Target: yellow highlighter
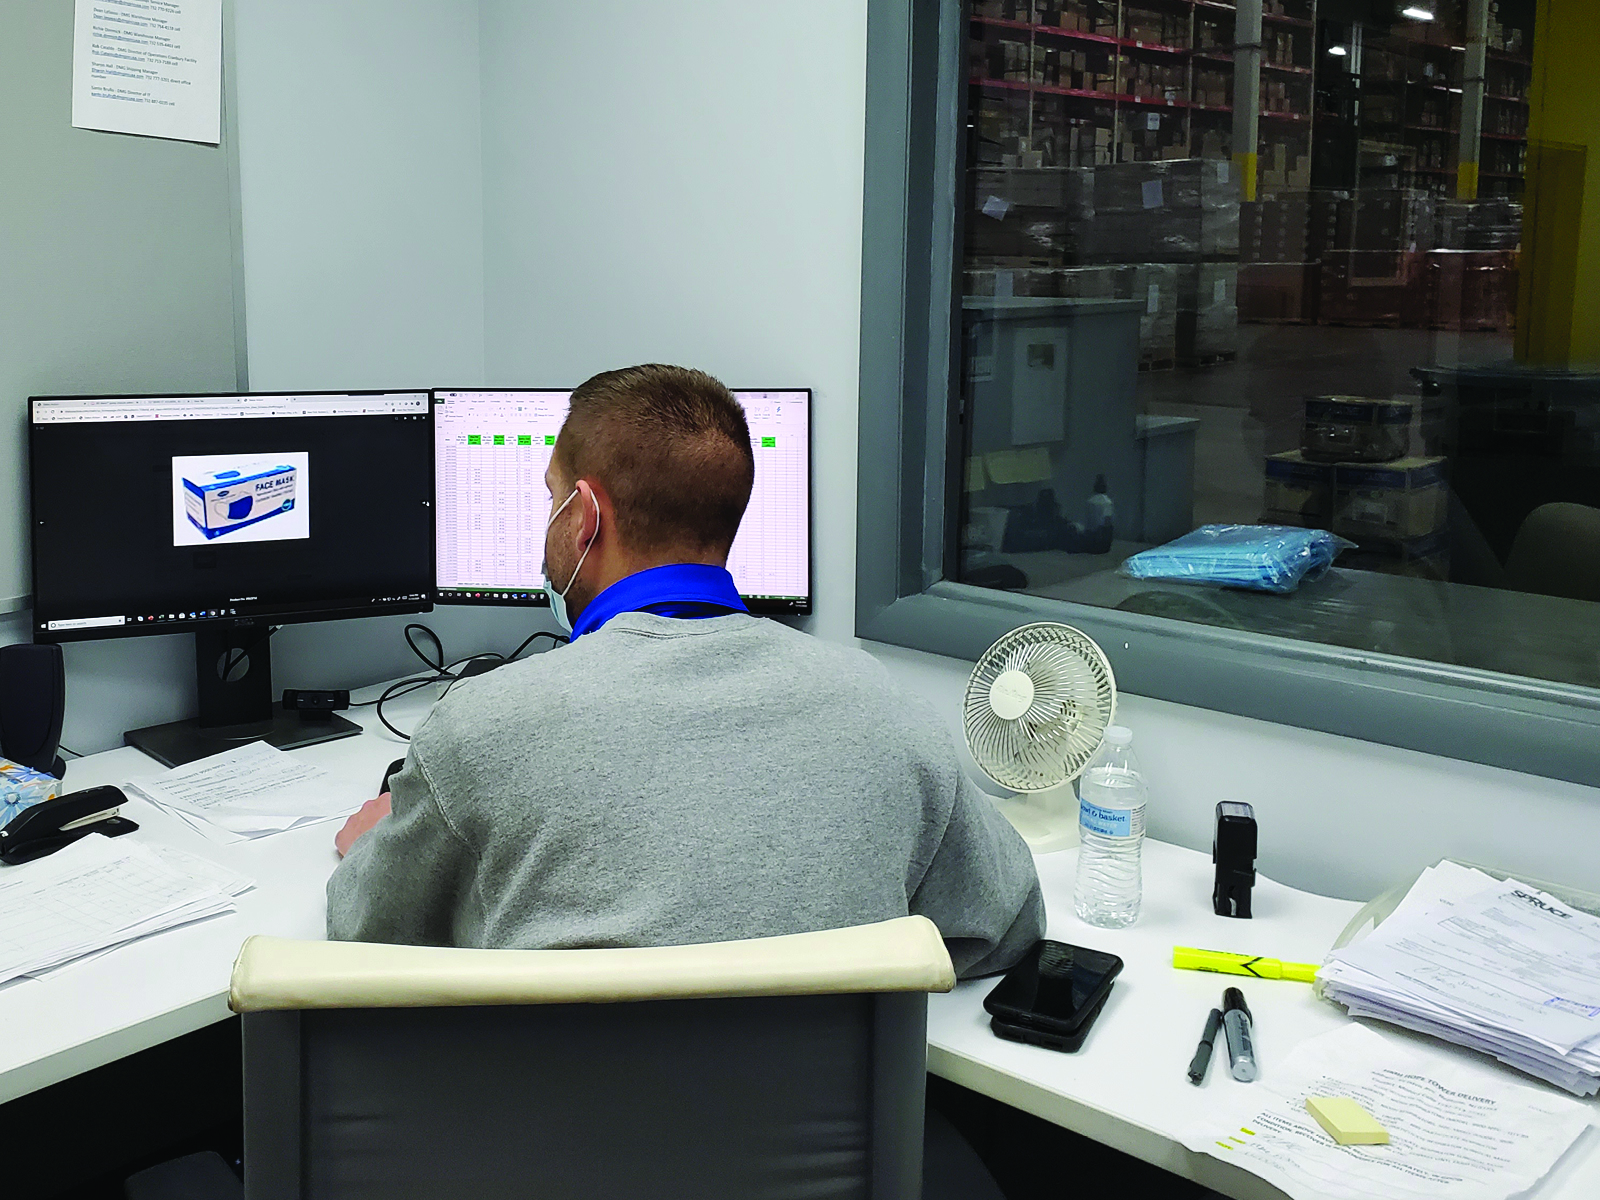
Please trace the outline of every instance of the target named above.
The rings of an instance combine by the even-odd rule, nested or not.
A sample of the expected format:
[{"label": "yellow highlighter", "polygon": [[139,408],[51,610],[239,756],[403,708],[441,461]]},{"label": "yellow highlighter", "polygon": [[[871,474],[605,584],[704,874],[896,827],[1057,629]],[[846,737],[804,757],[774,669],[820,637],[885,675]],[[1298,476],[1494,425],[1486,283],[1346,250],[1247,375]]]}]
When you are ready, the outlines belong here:
[{"label": "yellow highlighter", "polygon": [[1196,970],[1247,976],[1263,979],[1283,979],[1309,983],[1314,981],[1318,966],[1314,964],[1287,962],[1272,958],[1223,952],[1180,946],[1174,946],[1173,963],[1175,968]]}]

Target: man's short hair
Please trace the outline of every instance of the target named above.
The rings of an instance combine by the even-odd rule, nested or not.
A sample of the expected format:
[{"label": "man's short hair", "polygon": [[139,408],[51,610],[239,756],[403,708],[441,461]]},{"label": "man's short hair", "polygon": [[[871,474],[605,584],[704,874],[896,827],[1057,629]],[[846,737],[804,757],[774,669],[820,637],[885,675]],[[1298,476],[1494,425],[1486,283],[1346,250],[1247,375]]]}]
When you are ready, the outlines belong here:
[{"label": "man's short hair", "polygon": [[672,548],[726,552],[732,545],[753,486],[754,460],[746,417],[735,396],[720,382],[705,372],[676,366],[648,364],[596,374],[572,393],[569,412],[553,450],[559,469],[573,482],[585,478],[598,481],[612,499],[618,536],[624,545],[638,551]]}]

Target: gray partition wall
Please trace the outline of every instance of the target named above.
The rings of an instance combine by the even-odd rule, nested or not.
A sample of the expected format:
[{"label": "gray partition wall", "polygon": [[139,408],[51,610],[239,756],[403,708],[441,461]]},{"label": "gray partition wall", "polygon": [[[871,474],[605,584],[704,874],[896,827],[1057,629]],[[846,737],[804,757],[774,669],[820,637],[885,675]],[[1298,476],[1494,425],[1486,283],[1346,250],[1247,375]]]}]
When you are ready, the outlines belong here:
[{"label": "gray partition wall", "polygon": [[29,590],[26,408],[29,395],[167,391],[231,391],[245,388],[243,296],[236,153],[230,91],[231,4],[224,3],[224,139],[221,147],[76,129],[70,127],[74,0],[0,0],[0,613],[26,607]]}]

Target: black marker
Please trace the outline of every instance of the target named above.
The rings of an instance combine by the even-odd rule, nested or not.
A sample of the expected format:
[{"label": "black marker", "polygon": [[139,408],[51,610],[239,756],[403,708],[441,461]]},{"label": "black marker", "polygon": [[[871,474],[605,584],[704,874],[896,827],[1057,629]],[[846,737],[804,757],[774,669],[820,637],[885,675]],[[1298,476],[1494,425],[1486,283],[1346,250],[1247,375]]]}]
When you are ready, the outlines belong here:
[{"label": "black marker", "polygon": [[1216,1038],[1224,1023],[1224,1018],[1221,1010],[1213,1008],[1209,1013],[1202,1037],[1187,1071],[1189,1081],[1198,1087],[1203,1081],[1208,1068]]},{"label": "black marker", "polygon": [[1253,1030],[1251,1014],[1241,991],[1237,988],[1229,987],[1224,994],[1224,1027],[1226,1031],[1231,1070],[1234,1079],[1244,1082],[1254,1081],[1259,1075],[1253,1047]]}]

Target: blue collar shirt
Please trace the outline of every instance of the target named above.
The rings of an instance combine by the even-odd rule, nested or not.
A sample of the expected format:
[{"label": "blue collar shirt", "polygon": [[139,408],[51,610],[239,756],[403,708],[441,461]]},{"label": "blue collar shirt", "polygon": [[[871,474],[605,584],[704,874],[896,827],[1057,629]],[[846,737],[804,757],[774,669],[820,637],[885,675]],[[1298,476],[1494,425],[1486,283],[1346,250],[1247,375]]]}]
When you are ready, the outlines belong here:
[{"label": "blue collar shirt", "polygon": [[621,579],[604,590],[589,603],[575,621],[570,637],[573,641],[600,628],[613,617],[622,613],[641,611],[672,618],[699,619],[748,611],[729,572],[725,568],[706,564],[682,563],[651,568]]}]

